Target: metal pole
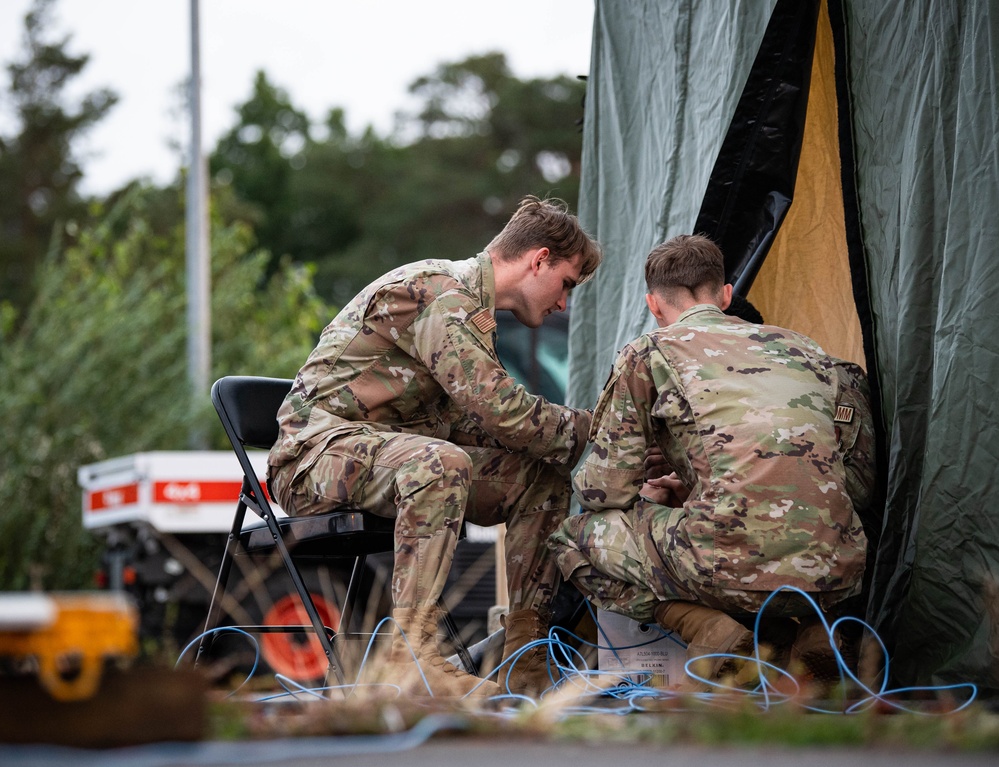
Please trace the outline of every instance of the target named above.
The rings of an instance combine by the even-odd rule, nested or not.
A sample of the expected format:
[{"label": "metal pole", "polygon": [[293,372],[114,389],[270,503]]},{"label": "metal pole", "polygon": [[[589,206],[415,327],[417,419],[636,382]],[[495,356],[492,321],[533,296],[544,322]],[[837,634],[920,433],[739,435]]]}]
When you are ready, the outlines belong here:
[{"label": "metal pole", "polygon": [[[210,261],[207,204],[208,198],[205,160],[202,149],[201,126],[200,39],[199,0],[191,0],[191,55],[190,106],[191,128],[187,185],[186,224],[186,276],[187,292],[188,362],[191,396],[195,402],[208,393],[211,362]],[[191,435],[191,448],[202,448],[206,446],[203,432],[197,431]]]}]

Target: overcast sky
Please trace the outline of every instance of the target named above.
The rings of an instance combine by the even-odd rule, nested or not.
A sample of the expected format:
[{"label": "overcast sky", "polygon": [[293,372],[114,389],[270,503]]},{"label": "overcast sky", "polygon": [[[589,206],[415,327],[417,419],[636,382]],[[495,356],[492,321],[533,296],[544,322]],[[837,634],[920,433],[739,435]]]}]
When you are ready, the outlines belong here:
[{"label": "overcast sky", "polygon": [[[201,0],[203,137],[206,151],[236,121],[234,107],[249,97],[255,71],[263,69],[272,83],[288,91],[293,103],[318,122],[334,106],[345,108],[348,126],[353,133],[372,123],[383,136],[391,129],[394,112],[411,107],[405,88],[415,77],[432,72],[437,64],[495,50],[504,52],[517,77],[588,74],[594,0],[321,0]],[[178,115],[177,87],[190,71],[190,0],[56,0],[54,33],[71,35],[70,53],[89,53],[92,59],[74,89],[75,94],[106,85],[119,93],[120,102],[83,144],[88,154],[84,192],[106,192],[135,177],[146,176],[161,184],[173,179],[181,161],[169,142],[186,142],[189,129]],[[24,18],[32,0],[0,0],[0,60],[5,65],[20,54]],[[11,126],[5,104],[0,104],[0,123],[6,133]],[[10,85],[4,68],[0,95]]]}]

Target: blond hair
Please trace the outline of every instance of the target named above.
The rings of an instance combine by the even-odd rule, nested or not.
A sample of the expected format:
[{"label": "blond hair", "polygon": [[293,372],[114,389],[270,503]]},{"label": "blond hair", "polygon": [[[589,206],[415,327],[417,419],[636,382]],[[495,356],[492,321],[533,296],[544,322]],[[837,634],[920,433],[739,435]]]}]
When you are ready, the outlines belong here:
[{"label": "blond hair", "polygon": [[535,248],[545,247],[549,249],[551,265],[570,259],[581,253],[580,283],[584,281],[595,272],[601,261],[602,255],[599,245],[582,228],[576,216],[570,213],[565,202],[557,198],[541,199],[531,195],[522,199],[516,211],[500,233],[489,244],[485,249],[501,261],[514,261],[525,251]]}]

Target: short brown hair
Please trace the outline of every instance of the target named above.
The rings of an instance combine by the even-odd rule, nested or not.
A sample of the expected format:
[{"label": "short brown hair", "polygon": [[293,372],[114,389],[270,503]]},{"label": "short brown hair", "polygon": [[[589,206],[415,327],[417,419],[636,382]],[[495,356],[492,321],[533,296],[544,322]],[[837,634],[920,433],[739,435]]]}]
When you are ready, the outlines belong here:
[{"label": "short brown hair", "polygon": [[721,290],[725,283],[724,258],[718,246],[705,235],[679,235],[653,248],[646,260],[645,275],[648,292],[659,293],[669,300],[678,288],[685,289],[695,294],[706,289],[713,291]]},{"label": "short brown hair", "polygon": [[569,213],[567,203],[557,198],[541,199],[532,195],[522,199],[516,211],[500,233],[489,244],[485,249],[501,260],[508,261],[515,260],[524,252],[533,248],[548,247],[552,264],[570,259],[578,253],[581,255],[580,283],[589,278],[600,264],[602,256],[600,247],[582,228],[576,216]]}]

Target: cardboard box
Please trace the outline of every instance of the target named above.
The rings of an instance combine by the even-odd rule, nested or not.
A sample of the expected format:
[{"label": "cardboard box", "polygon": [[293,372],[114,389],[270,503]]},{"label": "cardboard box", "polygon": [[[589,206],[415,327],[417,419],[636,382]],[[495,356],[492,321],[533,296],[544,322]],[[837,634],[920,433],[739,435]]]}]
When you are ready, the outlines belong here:
[{"label": "cardboard box", "polygon": [[658,626],[642,624],[615,613],[598,610],[598,664],[601,671],[620,672],[636,683],[647,682],[656,688],[666,688],[677,685],[685,676],[686,646],[677,635],[670,633],[665,634]]}]

